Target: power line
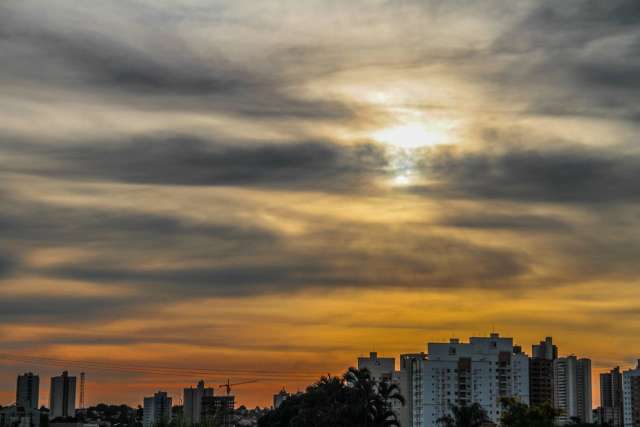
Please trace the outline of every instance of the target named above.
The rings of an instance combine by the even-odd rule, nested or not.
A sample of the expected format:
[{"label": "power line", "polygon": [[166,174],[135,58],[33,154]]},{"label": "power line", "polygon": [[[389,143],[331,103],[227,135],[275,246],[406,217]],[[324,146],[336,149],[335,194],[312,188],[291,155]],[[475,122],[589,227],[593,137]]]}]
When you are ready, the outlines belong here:
[{"label": "power line", "polygon": [[61,367],[74,367],[88,370],[120,372],[155,375],[163,375],[180,377],[205,376],[219,376],[228,375],[256,377],[267,380],[283,379],[294,380],[306,380],[319,378],[320,374],[312,371],[300,372],[265,370],[239,369],[238,368],[226,369],[187,368],[149,365],[144,366],[140,365],[121,364],[111,362],[89,361],[18,355],[6,353],[0,353],[0,360],[8,361],[17,363]]}]

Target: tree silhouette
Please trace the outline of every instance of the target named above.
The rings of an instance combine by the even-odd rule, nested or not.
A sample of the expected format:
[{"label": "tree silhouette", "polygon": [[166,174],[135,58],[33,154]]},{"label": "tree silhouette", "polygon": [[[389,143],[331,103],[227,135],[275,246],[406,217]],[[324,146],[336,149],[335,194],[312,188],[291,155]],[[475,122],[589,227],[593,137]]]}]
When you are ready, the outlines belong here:
[{"label": "tree silhouette", "polygon": [[286,400],[277,408],[266,413],[258,422],[258,427],[391,427],[400,425],[393,409],[393,402],[404,404],[404,400],[397,385],[391,383],[387,380],[377,381],[366,369],[360,370],[351,367],[342,377],[324,376],[317,382],[308,387],[305,393],[301,393],[292,396]]},{"label": "tree silhouette", "polygon": [[480,427],[481,425],[489,420],[485,410],[477,403],[473,403],[472,405],[453,406],[451,409],[451,414],[446,415],[438,419],[437,422],[441,424],[445,427]]}]

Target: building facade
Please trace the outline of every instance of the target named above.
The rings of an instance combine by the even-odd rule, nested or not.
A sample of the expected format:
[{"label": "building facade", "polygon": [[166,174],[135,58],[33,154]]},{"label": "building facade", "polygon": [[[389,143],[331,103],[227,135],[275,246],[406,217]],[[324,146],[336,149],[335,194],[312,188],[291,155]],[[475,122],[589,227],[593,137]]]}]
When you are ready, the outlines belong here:
[{"label": "building facade", "polygon": [[371,375],[371,377],[377,381],[385,380],[391,380],[395,371],[395,358],[391,357],[378,357],[377,352],[371,352],[369,357],[358,357],[358,369],[367,369]]},{"label": "building facade", "polygon": [[600,374],[600,396],[601,404],[599,413],[600,423],[605,423],[612,427],[623,427],[623,410],[622,403],[623,399],[622,392],[622,374],[619,367],[617,367],[608,372]]},{"label": "building facade", "polygon": [[500,398],[505,397],[514,397],[524,403],[529,404],[529,357],[514,346],[512,338],[501,337],[495,332],[488,337],[472,337],[466,344],[453,337],[448,343],[429,343],[427,355],[402,355],[401,360],[401,371],[400,376],[411,413],[410,416],[405,415],[402,419],[410,419],[412,427],[437,427],[441,418],[450,414],[453,407],[479,403],[493,422],[499,422],[501,411]]},{"label": "building facade", "polygon": [[24,408],[26,410],[31,410],[38,409],[39,399],[39,376],[29,372],[17,377],[16,394],[16,406]]},{"label": "building facade", "polygon": [[233,413],[235,406],[235,397],[232,395],[227,395],[225,396],[206,396],[202,398],[201,420],[208,425],[219,425],[222,427],[232,427],[233,423]]},{"label": "building facade", "polygon": [[559,424],[568,424],[574,419],[578,419],[584,423],[592,423],[592,417],[591,359],[581,358],[579,359],[575,356],[559,358],[554,361],[554,406],[562,411],[562,415],[558,417]]},{"label": "building facade", "polygon": [[553,362],[557,357],[558,352],[557,348],[552,341],[552,337],[546,337],[545,341],[541,341],[538,345],[532,345],[532,356],[529,367],[529,381],[530,389],[529,393],[530,401],[530,405],[540,405],[546,403],[554,404],[554,369]]},{"label": "building facade", "polygon": [[162,424],[167,425],[171,419],[172,398],[168,396],[166,392],[159,391],[151,397],[144,397],[143,416],[143,427],[150,427]]},{"label": "building facade", "polygon": [[67,371],[64,371],[61,376],[53,377],[51,379],[50,396],[50,418],[54,419],[60,417],[75,417],[76,385],[76,377],[70,376]]},{"label": "building facade", "polygon": [[185,422],[193,424],[200,423],[201,417],[202,398],[206,396],[213,396],[214,392],[213,388],[206,388],[203,380],[198,382],[198,383],[196,388],[190,387],[184,389],[183,402],[183,413]]},{"label": "building facade", "polygon": [[546,337],[544,341],[542,341],[537,345],[532,345],[532,358],[544,359],[549,360],[554,360],[558,358],[558,351],[557,346],[553,344],[552,337]]},{"label": "building facade", "polygon": [[623,421],[624,427],[640,427],[640,360],[638,360],[637,367],[623,372],[622,377],[623,405]]}]

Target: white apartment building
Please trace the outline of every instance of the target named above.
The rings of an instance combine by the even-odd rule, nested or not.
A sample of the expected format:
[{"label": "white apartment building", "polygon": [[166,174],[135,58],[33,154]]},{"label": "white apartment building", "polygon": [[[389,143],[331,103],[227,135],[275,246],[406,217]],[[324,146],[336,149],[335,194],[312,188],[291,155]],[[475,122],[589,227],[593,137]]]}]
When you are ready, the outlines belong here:
[{"label": "white apartment building", "polygon": [[623,417],[624,427],[640,427],[640,400],[640,359],[638,359],[637,368],[624,371],[622,375],[623,413]]},{"label": "white apartment building", "polygon": [[559,358],[554,361],[554,406],[562,411],[562,415],[558,419],[559,424],[568,424],[572,418],[579,418],[582,422],[591,423],[592,419],[592,398],[591,375],[591,361],[588,359],[579,359],[573,356]]},{"label": "white apartment building", "polygon": [[378,381],[385,379],[391,380],[395,371],[395,358],[383,357],[378,357],[377,352],[371,352],[369,357],[358,357],[358,369],[367,369],[370,373],[372,378]]},{"label": "white apartment building", "polygon": [[[367,369],[371,375],[372,378],[379,382],[385,380],[389,381],[399,386],[403,394],[405,396],[400,379],[400,372],[395,370],[395,358],[391,357],[378,357],[377,352],[370,352],[369,357],[358,357],[358,369]],[[403,409],[403,406],[397,402],[393,402],[392,408],[401,420]]]},{"label": "white apartment building", "polygon": [[468,343],[464,343],[453,337],[448,343],[428,343],[427,354],[405,355],[401,356],[401,378],[410,410],[412,415],[405,417],[411,420],[412,427],[437,427],[439,419],[451,413],[451,407],[478,403],[483,407],[492,421],[499,422],[501,410],[500,398],[505,397],[515,397],[525,403],[529,404],[529,357],[521,352],[519,347],[514,347],[512,338],[501,337],[495,332],[488,337],[472,337]]}]

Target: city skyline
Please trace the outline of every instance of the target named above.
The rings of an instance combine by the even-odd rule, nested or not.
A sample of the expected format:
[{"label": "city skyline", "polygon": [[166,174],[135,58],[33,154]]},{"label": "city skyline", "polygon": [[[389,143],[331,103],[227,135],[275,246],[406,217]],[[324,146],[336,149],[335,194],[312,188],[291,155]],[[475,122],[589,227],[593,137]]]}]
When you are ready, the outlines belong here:
[{"label": "city skyline", "polygon": [[[95,392],[99,397],[101,384],[93,380],[88,382],[88,406],[100,403],[119,404],[126,404],[133,407],[143,403],[145,396],[161,391],[166,392],[175,405],[184,405],[183,398],[187,391],[196,392],[201,385],[208,384],[206,390],[212,390],[215,396],[225,395],[225,382],[219,373],[217,381],[209,375],[199,377],[192,372],[199,369],[204,372],[206,368],[201,367],[175,366],[170,367],[149,365],[146,369],[168,369],[164,373],[151,375],[165,380],[172,379],[167,382],[156,382],[156,388],[150,388],[145,384],[136,384],[133,380],[128,384],[139,390],[132,400],[102,400],[92,396]],[[291,381],[277,382],[272,376],[262,377],[260,373],[249,374],[259,379],[253,381],[262,385],[262,390],[255,396],[242,390],[234,389],[233,393],[236,397],[236,406],[244,405],[250,408],[258,406],[269,407],[275,393],[283,387],[290,391],[301,391],[321,376],[327,374],[338,375],[350,366],[359,366],[362,360],[366,361],[373,353],[380,358],[391,358],[395,360],[393,367],[398,373],[401,366],[400,355],[405,354],[417,354],[421,352],[428,354],[427,346],[434,343],[446,345],[454,340],[460,342],[458,337],[451,337],[445,340],[427,341],[423,347],[397,354],[384,351],[380,352],[371,350],[352,357],[351,363],[329,372],[306,373],[306,377]],[[594,409],[600,406],[601,375],[618,368],[622,371],[636,368],[639,358],[624,365],[600,366],[590,366],[591,373],[592,405]],[[137,374],[135,367],[126,367],[106,361],[101,361],[106,367],[96,371],[98,378],[107,371],[109,376],[118,372],[128,375]],[[545,337],[528,345],[524,345],[514,337],[512,345],[521,347],[521,352],[532,359],[536,357],[544,357],[544,346],[541,354],[535,354],[534,347],[539,347],[545,344]],[[591,361],[588,354],[565,353],[559,341],[553,341],[553,351],[546,352],[554,358],[565,358],[570,357],[587,358]],[[39,397],[41,405],[48,407],[51,394],[46,380],[40,388]],[[49,366],[41,370],[33,368],[29,372],[37,376],[41,372],[53,372],[52,378],[62,372],[58,367]],[[12,394],[16,396],[16,387],[4,389],[0,383],[0,396]],[[74,375],[92,369],[84,366],[75,370],[66,369],[75,380]],[[79,389],[76,393],[75,404],[79,409]],[[472,334],[472,338],[481,339],[485,336]],[[488,335],[504,336],[504,334],[492,333]],[[0,406],[12,403],[0,401]],[[237,378],[249,378],[246,374]],[[55,364],[64,364],[61,360]],[[551,337],[547,336],[547,343]]]},{"label": "city skyline", "polygon": [[[601,371],[634,366],[640,352],[640,189],[640,2],[636,0],[393,0],[204,0],[88,2],[73,0],[5,0],[0,5],[0,352],[14,357],[0,359],[0,402],[14,400],[16,374],[33,370],[41,373],[40,394],[49,392],[49,378],[67,369],[75,376],[87,371],[87,402],[135,402],[162,389],[175,393],[203,378],[210,385],[264,378],[237,389],[239,402],[266,405],[280,388],[301,389],[325,372],[339,373],[372,350],[395,356],[424,349],[425,343],[498,331],[526,347],[552,335],[561,353],[589,356],[596,396]],[[148,369],[135,372],[89,369],[98,360],[126,366],[193,367],[210,369],[212,377],[167,378]],[[37,367],[35,358],[77,361],[86,365]]]}]

